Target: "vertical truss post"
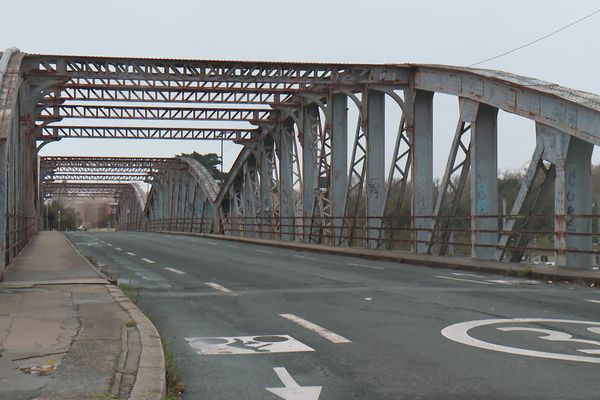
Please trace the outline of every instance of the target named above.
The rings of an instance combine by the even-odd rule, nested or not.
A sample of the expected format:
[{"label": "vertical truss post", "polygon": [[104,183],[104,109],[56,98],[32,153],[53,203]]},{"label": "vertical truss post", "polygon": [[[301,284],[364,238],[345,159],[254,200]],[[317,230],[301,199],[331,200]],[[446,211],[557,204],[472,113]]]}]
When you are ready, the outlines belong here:
[{"label": "vertical truss post", "polygon": [[370,91],[368,95],[367,114],[367,153],[366,157],[367,169],[367,190],[366,194],[367,206],[367,243],[369,248],[376,248],[379,236],[379,231],[382,225],[385,196],[385,97],[384,92],[374,91]]},{"label": "vertical truss post", "polygon": [[[555,186],[555,228],[557,235],[556,245],[557,249],[557,264],[568,267],[589,268],[594,264],[590,253],[592,249],[591,230],[592,194],[591,189],[591,157],[594,145],[574,137],[567,140],[568,145],[563,147],[561,153],[557,160]],[[557,135],[565,135],[557,131]]]},{"label": "vertical truss post", "polygon": [[193,231],[193,227],[195,215],[195,209],[197,193],[197,185],[191,177],[191,174],[188,174],[188,193],[186,207],[186,211],[187,209],[186,215],[189,215],[189,226],[188,231],[191,232]]},{"label": "vertical truss post", "polygon": [[267,239],[271,239],[272,227],[272,189],[271,189],[273,173],[273,160],[274,154],[272,142],[267,143],[266,139],[260,143],[259,151],[260,195],[260,237]]},{"label": "vertical truss post", "polygon": [[472,257],[489,260],[495,258],[496,248],[498,241],[498,193],[497,170],[497,117],[498,109],[484,104],[480,104],[475,122],[472,127],[471,148],[471,163],[472,167],[471,182],[471,239]]},{"label": "vertical truss post", "polygon": [[412,204],[414,251],[418,253],[426,253],[428,249],[427,242],[428,234],[432,226],[431,216],[433,208],[433,92],[417,90],[407,90],[409,108],[412,102],[412,113],[408,115],[407,126],[407,135],[411,139],[413,147],[413,164],[412,175],[413,193]]},{"label": "vertical truss post", "polygon": [[258,192],[258,187],[256,167],[256,160],[252,163],[248,162],[244,165],[244,180],[243,184],[244,196],[244,203],[245,219],[246,229],[245,227],[246,236],[252,237],[256,237],[256,233],[258,226],[257,215],[256,210],[259,203]]},{"label": "vertical truss post", "polygon": [[456,215],[467,180],[470,167],[470,153],[471,149],[470,132],[472,124],[476,119],[479,103],[463,98],[459,98],[459,104],[460,116],[451,147],[445,171],[439,190],[434,213],[433,230],[428,233],[428,253],[434,253],[436,246],[438,255],[447,255],[449,248],[449,242],[453,236],[453,228],[456,223]]},{"label": "vertical truss post", "polygon": [[302,183],[302,223],[303,241],[310,242],[311,240],[312,229],[311,222],[314,211],[316,193],[318,189],[319,167],[319,130],[320,132],[318,108],[316,104],[306,104],[301,109],[301,116],[300,120],[301,124],[301,135],[303,148],[302,157],[302,174],[303,178]]},{"label": "vertical truss post", "polygon": [[334,237],[332,243],[337,243],[336,239],[340,237],[342,222],[342,218],[344,211],[344,204],[348,183],[348,162],[347,158],[348,134],[348,110],[347,95],[340,93],[331,95],[331,174],[330,178],[331,202],[331,212],[333,217]]},{"label": "vertical truss post", "polygon": [[292,124],[288,121],[284,121],[279,127],[279,132],[280,138],[278,142],[279,148],[279,199],[280,212],[279,219],[281,236],[281,240],[290,241],[294,240],[295,212],[295,197],[293,181],[294,155],[294,134]]}]

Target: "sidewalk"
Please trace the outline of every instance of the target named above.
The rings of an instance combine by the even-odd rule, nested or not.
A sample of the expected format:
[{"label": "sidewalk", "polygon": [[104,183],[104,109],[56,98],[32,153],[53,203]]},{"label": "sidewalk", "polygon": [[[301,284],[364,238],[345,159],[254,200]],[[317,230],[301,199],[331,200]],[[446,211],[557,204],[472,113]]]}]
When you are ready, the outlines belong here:
[{"label": "sidewalk", "polygon": [[0,399],[14,400],[29,399],[43,400],[58,399],[80,400],[95,399],[142,399],[155,400],[164,399],[164,360],[159,336],[152,324],[116,287],[109,285],[74,249],[64,236],[57,232],[40,232],[7,270],[0,288]]}]

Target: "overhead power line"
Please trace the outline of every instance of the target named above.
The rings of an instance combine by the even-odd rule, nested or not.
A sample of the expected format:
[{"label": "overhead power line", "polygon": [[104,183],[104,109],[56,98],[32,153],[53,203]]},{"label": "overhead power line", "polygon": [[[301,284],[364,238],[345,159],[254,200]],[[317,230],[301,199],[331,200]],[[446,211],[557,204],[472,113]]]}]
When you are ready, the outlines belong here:
[{"label": "overhead power line", "polygon": [[477,62],[468,66],[473,67],[490,61],[504,56],[515,52],[529,46],[541,41],[554,35],[564,30],[585,20],[599,13],[600,13],[600,8],[554,31],[525,44],[497,55]]}]

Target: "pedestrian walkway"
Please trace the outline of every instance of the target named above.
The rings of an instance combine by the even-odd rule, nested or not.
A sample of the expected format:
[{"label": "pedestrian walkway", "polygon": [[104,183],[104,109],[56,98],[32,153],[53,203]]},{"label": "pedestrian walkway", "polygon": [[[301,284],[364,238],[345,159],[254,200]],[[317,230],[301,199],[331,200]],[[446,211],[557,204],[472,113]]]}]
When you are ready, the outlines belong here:
[{"label": "pedestrian walkway", "polygon": [[[155,358],[154,372],[158,378],[148,387],[140,388],[139,380],[147,386],[149,378],[138,374],[144,358],[142,345],[146,340],[149,322],[118,289],[109,285],[74,249],[64,236],[57,232],[40,232],[8,268],[0,287],[0,399],[12,400],[31,399],[41,400],[60,399],[80,400],[105,398],[124,399],[131,398],[158,399],[164,397],[164,377],[164,361]],[[152,328],[151,336],[158,339],[158,334]],[[143,397],[130,395],[144,392]]]}]

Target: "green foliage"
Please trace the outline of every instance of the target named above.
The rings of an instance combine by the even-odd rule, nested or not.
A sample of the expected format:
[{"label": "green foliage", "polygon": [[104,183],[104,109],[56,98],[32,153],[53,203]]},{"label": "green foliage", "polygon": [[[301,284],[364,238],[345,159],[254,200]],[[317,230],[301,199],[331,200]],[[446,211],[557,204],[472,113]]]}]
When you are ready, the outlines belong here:
[{"label": "green foliage", "polygon": [[176,364],[176,360],[174,354],[170,350],[170,345],[164,342],[163,343],[165,362],[166,379],[167,389],[167,393],[166,400],[176,400],[180,399],[185,389],[185,385],[182,381],[179,375]]},{"label": "green foliage", "polygon": [[[77,229],[80,218],[79,214],[72,208],[63,206],[60,202],[55,201],[48,205],[47,212],[46,223],[49,229],[65,231],[66,230],[73,231]],[[60,221],[58,220],[60,215]]]},{"label": "green foliage", "polygon": [[201,154],[195,151],[191,153],[183,153],[178,156],[182,157],[186,157],[191,158],[201,163],[211,174],[215,179],[220,181],[224,180],[226,174],[221,172],[219,168],[222,162],[221,158],[218,154],[214,153]]}]

